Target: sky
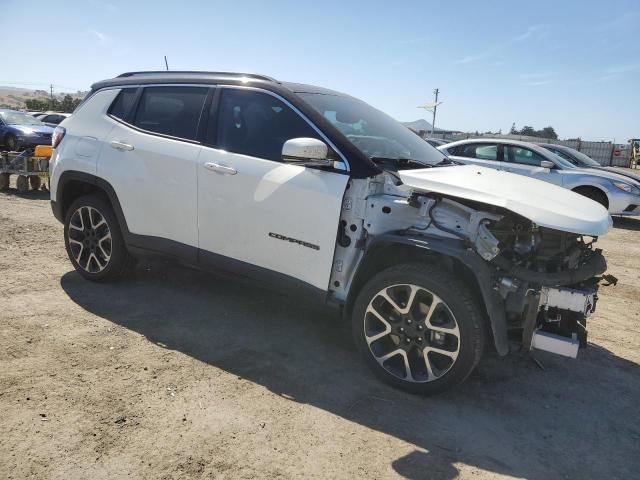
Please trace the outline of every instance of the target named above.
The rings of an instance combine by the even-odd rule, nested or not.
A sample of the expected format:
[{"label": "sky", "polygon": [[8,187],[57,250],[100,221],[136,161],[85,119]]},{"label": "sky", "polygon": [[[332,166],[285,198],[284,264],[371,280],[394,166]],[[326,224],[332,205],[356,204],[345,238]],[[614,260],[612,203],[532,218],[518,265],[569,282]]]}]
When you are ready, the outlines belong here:
[{"label": "sky", "polygon": [[508,131],[515,121],[517,129],[527,124],[537,129],[552,125],[560,137],[623,142],[640,136],[640,0],[565,0],[521,2],[463,0],[455,1],[278,1],[186,1],[86,0],[78,1],[0,0],[3,44],[0,84],[47,89],[52,82],[56,91],[86,90],[96,81],[128,71],[164,69],[164,54],[168,57],[170,69],[258,72],[279,79],[328,87],[356,96],[404,122],[432,116],[416,106],[433,100],[433,89],[439,88],[441,101],[436,122],[437,127],[469,131]]}]

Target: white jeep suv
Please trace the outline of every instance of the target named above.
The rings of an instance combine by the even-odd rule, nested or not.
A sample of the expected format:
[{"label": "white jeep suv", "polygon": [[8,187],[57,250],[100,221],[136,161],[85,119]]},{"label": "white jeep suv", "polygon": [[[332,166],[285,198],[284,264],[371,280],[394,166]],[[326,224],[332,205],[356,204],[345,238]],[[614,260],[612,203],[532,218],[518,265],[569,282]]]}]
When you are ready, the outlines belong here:
[{"label": "white jeep suv", "polygon": [[202,268],[241,273],[293,291],[293,286],[316,294],[322,301],[339,306],[346,317],[351,319],[355,341],[367,364],[386,382],[412,392],[435,393],[463,381],[477,365],[487,341],[503,356],[515,345],[523,350],[538,348],[576,357],[578,346],[586,344],[586,317],[594,311],[598,281],[607,264],[593,242],[610,228],[611,220],[603,206],[572,192],[534,179],[481,167],[457,165],[395,120],[353,97],[314,86],[280,82],[261,75],[206,72],[134,72],[96,83],[79,108],[55,130],[50,168],[52,210],[63,224],[66,247],[71,263],[84,278],[96,281],[112,280],[127,271],[133,257],[156,252]]}]

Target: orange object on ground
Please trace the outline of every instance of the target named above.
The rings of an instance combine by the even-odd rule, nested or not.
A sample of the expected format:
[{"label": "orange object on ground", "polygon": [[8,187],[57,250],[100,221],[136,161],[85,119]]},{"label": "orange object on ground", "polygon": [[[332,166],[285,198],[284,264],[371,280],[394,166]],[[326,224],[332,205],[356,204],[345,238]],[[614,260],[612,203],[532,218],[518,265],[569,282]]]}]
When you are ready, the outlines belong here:
[{"label": "orange object on ground", "polygon": [[52,146],[50,145],[37,145],[35,148],[34,152],[34,156],[37,157],[51,157],[52,153]]}]

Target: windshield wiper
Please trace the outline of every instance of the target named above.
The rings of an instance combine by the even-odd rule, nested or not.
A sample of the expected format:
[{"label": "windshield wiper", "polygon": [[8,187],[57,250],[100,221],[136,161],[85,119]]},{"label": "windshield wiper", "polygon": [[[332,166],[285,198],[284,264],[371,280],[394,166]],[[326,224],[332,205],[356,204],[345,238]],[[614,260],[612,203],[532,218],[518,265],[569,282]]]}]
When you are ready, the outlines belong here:
[{"label": "windshield wiper", "polygon": [[457,165],[463,165],[462,163],[451,159],[447,157],[446,157],[441,161],[434,165],[436,166],[440,166]]},{"label": "windshield wiper", "polygon": [[408,168],[432,168],[434,165],[423,162],[415,159],[399,157],[391,158],[393,157],[370,157],[373,162],[378,163],[390,165],[397,169]]}]

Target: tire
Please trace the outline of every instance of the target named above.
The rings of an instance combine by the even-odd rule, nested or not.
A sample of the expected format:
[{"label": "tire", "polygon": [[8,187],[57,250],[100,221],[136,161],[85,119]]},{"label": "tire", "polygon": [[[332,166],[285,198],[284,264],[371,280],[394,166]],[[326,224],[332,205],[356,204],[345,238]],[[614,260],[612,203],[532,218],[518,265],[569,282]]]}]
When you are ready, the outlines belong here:
[{"label": "tire", "polygon": [[574,189],[575,192],[588,198],[600,204],[608,210],[608,199],[606,195],[601,191],[595,188],[579,188]]},{"label": "tire", "polygon": [[8,151],[16,151],[18,147],[18,142],[16,136],[12,134],[8,134],[5,136],[4,143],[5,146]]},{"label": "tire", "polygon": [[122,235],[120,227],[109,202],[99,195],[86,195],[75,200],[67,210],[64,223],[64,236],[67,253],[75,269],[86,279],[98,282],[112,281],[122,277],[130,271],[134,263],[134,259],[127,250]]},{"label": "tire", "polygon": [[2,173],[1,175],[0,173],[0,191],[3,191],[8,189],[10,184],[10,174],[6,173]]},{"label": "tire", "polygon": [[33,176],[29,176],[29,183],[32,190],[39,190],[42,184],[42,181],[40,177],[36,175],[31,175]]},{"label": "tire", "polygon": [[[366,363],[379,378],[394,387],[413,393],[428,395],[442,392],[464,381],[478,364],[484,348],[484,320],[479,308],[468,289],[447,270],[428,264],[402,264],[385,270],[377,274],[362,288],[355,302],[352,315],[352,329],[355,342]],[[407,365],[412,373],[407,375]]]},{"label": "tire", "polygon": [[27,176],[23,175],[19,175],[17,178],[16,182],[16,186],[19,193],[27,193],[29,190],[29,181]]}]

